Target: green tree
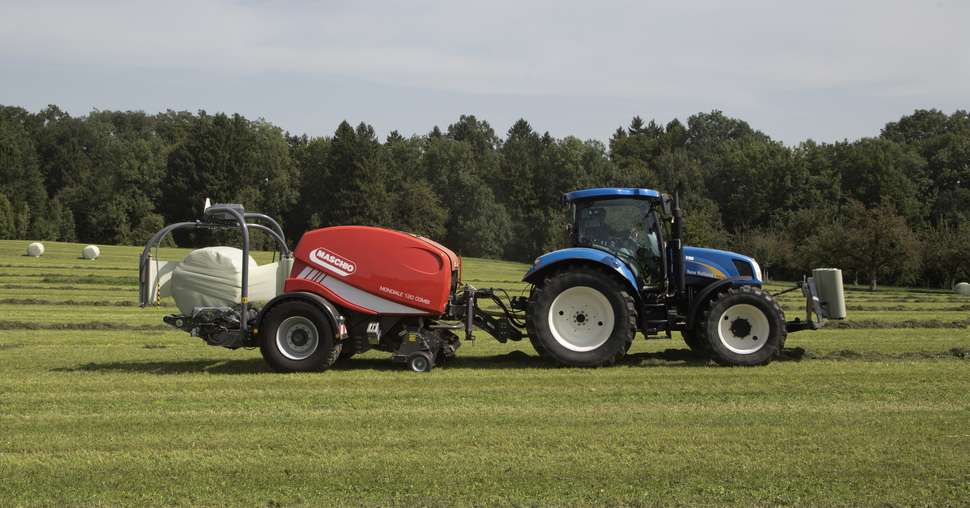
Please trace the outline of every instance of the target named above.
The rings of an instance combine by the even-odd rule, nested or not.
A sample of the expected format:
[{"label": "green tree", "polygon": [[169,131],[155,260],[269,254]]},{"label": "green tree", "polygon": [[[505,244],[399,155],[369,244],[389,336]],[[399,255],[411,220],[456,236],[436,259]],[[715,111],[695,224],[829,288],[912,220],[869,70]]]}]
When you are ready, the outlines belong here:
[{"label": "green tree", "polygon": [[714,248],[727,248],[730,243],[730,234],[725,230],[717,204],[710,200],[701,196],[693,195],[686,195],[682,204],[684,219],[684,240],[686,244]]},{"label": "green tree", "polygon": [[788,176],[791,196],[792,210],[815,207],[822,205],[838,207],[843,200],[843,195],[839,170],[835,160],[838,149],[834,144],[820,144],[809,140],[800,144],[792,150],[792,173]]},{"label": "green tree", "polygon": [[322,197],[327,195],[331,178],[330,157],[330,138],[318,138],[308,139],[304,136],[302,139],[294,138],[290,140],[290,153],[295,165],[299,168],[298,202],[291,213],[286,216],[286,231],[293,235],[309,229],[315,229],[323,225],[323,221],[328,203]]},{"label": "green tree", "polygon": [[719,146],[716,166],[712,169],[705,170],[707,193],[718,205],[727,228],[732,231],[767,225],[775,214],[796,208],[800,205],[795,198],[797,167],[790,151],[779,143],[758,136],[751,136],[743,139],[726,141]]},{"label": "green tree", "polygon": [[37,237],[40,233],[38,226],[43,219],[47,204],[47,195],[44,188],[44,178],[38,163],[36,149],[30,130],[33,123],[32,116],[22,108],[0,107],[0,193],[4,194],[15,211],[17,238]]},{"label": "green tree", "polygon": [[422,159],[422,172],[427,175],[429,186],[441,196],[441,201],[447,210],[445,244],[464,256],[500,257],[508,244],[511,233],[511,219],[505,207],[497,199],[492,190],[477,173],[476,159],[470,144],[441,136],[428,138]]},{"label": "green tree", "polygon": [[16,235],[16,229],[14,209],[9,201],[4,194],[0,194],[0,239],[15,239]]},{"label": "green tree", "polygon": [[60,198],[56,197],[51,200],[49,219],[49,226],[52,232],[44,239],[48,239],[69,242],[77,242],[76,227],[72,210],[64,205]]},{"label": "green tree", "polygon": [[889,278],[898,282],[910,282],[920,266],[920,255],[921,247],[918,239],[903,217],[897,214],[896,207],[888,203],[875,208],[867,209],[857,202],[851,204],[847,211],[848,218],[845,229],[844,248],[843,252],[848,266],[866,277],[869,282],[870,290],[875,291],[879,280]]},{"label": "green tree", "polygon": [[751,128],[749,124],[742,120],[729,117],[717,109],[709,113],[698,113],[688,118],[687,134],[684,143],[693,158],[698,160],[706,171],[714,170],[719,159],[721,146],[725,143],[732,141],[740,141],[752,138],[766,140],[767,136],[762,133]]},{"label": "green tree", "polygon": [[970,255],[967,250],[970,245],[970,222],[949,223],[943,222],[925,230],[922,235],[923,247],[922,252],[927,282],[946,288],[952,288],[957,282],[970,280]]},{"label": "green tree", "polygon": [[150,134],[150,128],[132,128],[122,116],[93,115],[87,119],[89,130],[95,134],[91,145],[86,149],[91,170],[72,176],[72,181],[58,194],[73,212],[78,238],[84,241],[126,244],[141,244],[148,238],[134,235],[133,231],[148,216],[154,214],[160,183],[165,173],[165,147],[161,140]]},{"label": "green tree", "polygon": [[445,239],[448,212],[442,204],[439,197],[428,183],[423,180],[407,180],[402,182],[400,189],[396,196],[390,226],[392,228],[416,234],[440,241]]},{"label": "green tree", "polygon": [[494,177],[493,171],[497,168],[497,150],[500,144],[500,140],[488,122],[479,120],[473,115],[461,115],[458,121],[447,128],[447,137],[470,145],[481,175],[488,180]]},{"label": "green tree", "polygon": [[[290,159],[290,147],[281,130],[263,121],[250,121],[238,115],[208,115],[201,111],[193,122],[185,142],[175,147],[167,157],[167,170],[161,184],[162,192],[158,212],[169,222],[196,219],[200,214],[206,197],[217,203],[242,203],[248,210],[258,211],[279,219],[286,215],[298,201],[300,179],[297,165]],[[258,246],[265,246],[270,240],[262,235],[254,235]]]},{"label": "green tree", "polygon": [[32,217],[29,206],[26,202],[21,202],[19,207],[15,208],[14,223],[16,239],[26,239],[30,237],[30,229],[31,217]]},{"label": "green tree", "polygon": [[780,275],[775,271],[783,273],[789,265],[791,257],[794,251],[794,245],[779,227],[765,227],[756,229],[739,231],[732,237],[732,248],[736,251],[755,258],[761,266],[765,280],[769,281],[773,275]]},{"label": "green tree", "polygon": [[929,219],[935,224],[946,222],[958,223],[970,219],[970,174],[970,115],[965,111],[957,111],[948,116],[938,110],[917,110],[913,114],[886,125],[882,132],[882,137],[915,150],[926,161],[925,176],[928,182],[926,192],[919,197],[928,203]]},{"label": "green tree", "polygon": [[454,179],[455,191],[461,193],[464,199],[462,206],[458,207],[449,215],[448,226],[448,236],[456,240],[449,245],[457,245],[459,253],[467,256],[496,258],[502,256],[510,242],[513,229],[511,218],[503,205],[499,203],[491,190],[482,180],[467,172],[455,175]]},{"label": "green tree", "polygon": [[846,197],[860,202],[868,208],[876,208],[887,202],[895,203],[897,212],[914,225],[921,223],[925,208],[923,199],[928,183],[924,176],[925,161],[914,151],[889,140],[868,138],[850,144],[846,143],[837,144],[835,159],[834,163],[841,173],[841,187]]},{"label": "green tree", "polygon": [[538,249],[544,241],[544,236],[540,230],[546,226],[544,207],[535,184],[540,173],[549,169],[543,165],[544,152],[550,142],[550,138],[538,135],[524,119],[519,119],[510,129],[506,139],[501,148],[501,165],[499,175],[493,188],[501,203],[509,213],[512,221],[512,229],[511,234],[516,240],[507,244],[505,255],[508,259],[523,261],[533,259]]},{"label": "green tree", "polygon": [[846,257],[845,239],[847,235],[844,219],[831,207],[819,207],[815,208],[804,208],[786,213],[782,218],[781,228],[784,236],[790,243],[796,246],[791,253],[788,263],[789,275],[798,278],[816,267],[838,267],[848,272],[846,277],[855,277]]},{"label": "green tree", "polygon": [[331,171],[328,188],[329,202],[324,220],[327,224],[352,224],[380,226],[389,224],[392,204],[391,194],[387,184],[396,185],[401,182],[387,182],[387,166],[379,143],[372,127],[362,123],[355,130],[346,122],[342,122],[338,127],[331,142],[330,159],[329,164]]}]

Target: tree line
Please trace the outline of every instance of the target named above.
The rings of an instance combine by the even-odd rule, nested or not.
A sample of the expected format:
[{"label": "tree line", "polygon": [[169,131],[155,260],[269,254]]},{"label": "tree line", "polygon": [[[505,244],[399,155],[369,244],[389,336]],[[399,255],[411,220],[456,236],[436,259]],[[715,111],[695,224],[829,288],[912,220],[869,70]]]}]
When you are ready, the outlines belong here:
[{"label": "tree line", "polygon": [[[884,126],[879,137],[831,143],[804,142],[790,147],[717,110],[662,124],[637,117],[614,133],[608,143],[539,133],[525,120],[518,120],[501,138],[487,122],[467,115],[445,128],[406,138],[394,130],[381,141],[371,125],[340,123],[331,137],[295,136],[267,122],[234,115],[172,111],[151,115],[138,111],[97,111],[75,118],[54,105],[34,114],[20,107],[0,106],[0,238],[141,244],[165,223],[198,218],[205,197],[217,202],[234,202],[281,219],[292,243],[307,229],[338,224],[378,225],[426,235],[465,255],[526,261],[562,243],[566,217],[559,200],[565,191],[594,186],[635,186],[682,192],[690,244],[736,250],[756,257],[773,277],[794,278],[815,266],[840,266],[851,280],[945,287],[970,276],[970,114],[920,110]],[[179,244],[191,245],[212,239],[201,232],[176,236]]]}]

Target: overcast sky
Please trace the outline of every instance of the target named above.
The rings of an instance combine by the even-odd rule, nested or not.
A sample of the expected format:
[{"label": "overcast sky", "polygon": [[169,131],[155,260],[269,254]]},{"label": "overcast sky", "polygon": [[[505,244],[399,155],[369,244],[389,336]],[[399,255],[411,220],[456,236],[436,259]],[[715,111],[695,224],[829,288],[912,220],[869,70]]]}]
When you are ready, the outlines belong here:
[{"label": "overcast sky", "polygon": [[539,131],[604,140],[635,115],[663,122],[718,108],[791,145],[807,138],[826,141],[877,135],[882,125],[918,108],[970,109],[970,1],[670,1],[491,1],[319,2],[202,1],[98,2],[0,2],[0,7],[0,103],[37,110],[54,103],[78,116],[96,109],[161,111],[167,109],[237,112],[251,118],[262,117],[290,131],[315,136],[331,134],[341,120],[370,122],[382,135],[395,128],[406,135],[453,123],[460,114],[472,114],[489,121],[501,136],[521,116]]}]

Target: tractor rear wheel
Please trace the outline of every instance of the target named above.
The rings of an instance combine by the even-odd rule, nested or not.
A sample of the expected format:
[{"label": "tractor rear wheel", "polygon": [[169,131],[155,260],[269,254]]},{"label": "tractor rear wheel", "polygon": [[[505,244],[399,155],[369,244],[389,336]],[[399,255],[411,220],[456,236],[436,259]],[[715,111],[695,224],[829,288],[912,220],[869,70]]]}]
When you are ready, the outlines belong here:
[{"label": "tractor rear wheel", "polygon": [[787,334],[783,310],[771,296],[760,288],[752,286],[739,286],[724,291],[711,300],[707,308],[702,315],[695,332],[707,339],[707,351],[718,363],[726,365],[760,365],[768,363],[782,351]]},{"label": "tractor rear wheel", "polygon": [[583,367],[610,365],[621,359],[629,348],[636,333],[636,313],[633,299],[621,284],[608,272],[592,268],[583,267],[570,270],[554,272],[532,291],[527,314],[527,326],[530,340],[540,356],[560,365]]},{"label": "tractor rear wheel", "polygon": [[281,372],[294,372],[321,371],[331,367],[341,353],[341,344],[335,341],[331,324],[318,308],[308,302],[298,301],[287,301],[279,304],[268,311],[260,328],[260,350],[266,362],[275,370]]}]

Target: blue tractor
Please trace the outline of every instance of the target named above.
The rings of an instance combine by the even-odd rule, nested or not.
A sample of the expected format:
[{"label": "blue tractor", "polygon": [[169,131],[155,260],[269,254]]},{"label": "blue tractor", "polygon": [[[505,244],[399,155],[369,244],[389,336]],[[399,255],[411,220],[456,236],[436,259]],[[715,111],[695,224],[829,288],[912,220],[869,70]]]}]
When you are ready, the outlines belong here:
[{"label": "blue tractor", "polygon": [[[638,330],[648,337],[680,332],[690,349],[724,365],[766,365],[782,351],[788,333],[823,326],[825,314],[811,278],[791,289],[801,289],[806,299],[806,319],[786,320],[782,308],[763,287],[763,272],[754,258],[731,252],[683,245],[684,226],[678,198],[649,189],[631,188],[592,188],[564,194],[563,203],[571,208],[572,220],[569,229],[569,247],[539,256],[523,278],[532,285],[529,297],[512,299],[511,307],[525,313],[526,334],[539,355],[562,366],[599,366],[613,364],[627,353]],[[476,324],[497,336],[484,319],[476,319]]]}]

